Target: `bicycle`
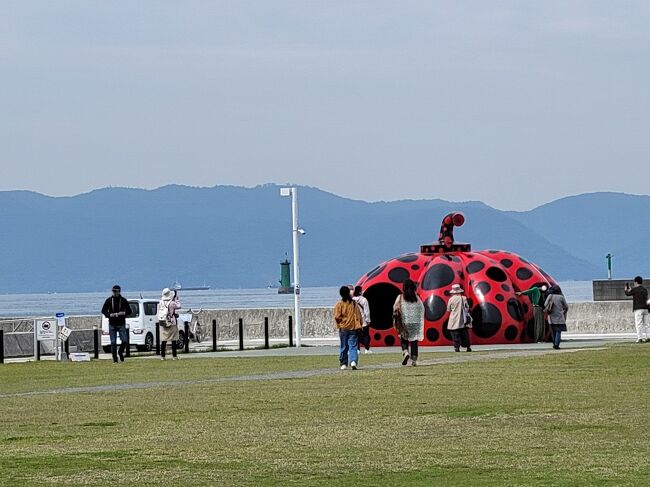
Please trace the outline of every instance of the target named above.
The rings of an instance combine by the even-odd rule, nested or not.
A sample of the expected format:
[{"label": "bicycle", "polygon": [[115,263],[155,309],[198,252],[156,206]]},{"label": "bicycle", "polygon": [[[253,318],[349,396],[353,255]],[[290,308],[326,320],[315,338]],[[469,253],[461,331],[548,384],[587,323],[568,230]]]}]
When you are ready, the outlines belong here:
[{"label": "bicycle", "polygon": [[192,316],[196,316],[196,321],[192,320],[190,327],[190,339],[193,339],[196,343],[200,343],[205,336],[205,331],[199,320],[199,316],[202,311],[202,307],[198,311],[192,310],[191,308],[187,310]]}]

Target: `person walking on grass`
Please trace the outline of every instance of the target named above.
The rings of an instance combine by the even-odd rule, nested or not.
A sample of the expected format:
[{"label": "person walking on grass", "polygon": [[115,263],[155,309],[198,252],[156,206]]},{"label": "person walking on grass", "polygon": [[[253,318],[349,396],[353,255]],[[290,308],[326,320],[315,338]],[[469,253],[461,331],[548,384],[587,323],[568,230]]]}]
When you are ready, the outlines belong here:
[{"label": "person walking on grass", "polygon": [[356,286],[354,289],[354,293],[353,300],[357,303],[360,308],[362,320],[362,329],[360,335],[360,345],[363,345],[365,350],[364,353],[368,354],[372,353],[370,346],[371,337],[370,336],[370,326],[371,322],[370,317],[370,310],[368,300],[363,295],[363,290],[361,286]]},{"label": "person walking on grass", "polygon": [[[107,299],[102,308],[102,315],[108,319],[112,358],[114,363],[124,362],[124,353],[129,339],[128,335],[129,331],[126,327],[126,318],[132,315],[132,311],[130,305],[126,299],[121,294],[121,288],[118,284],[112,287],[112,296]],[[121,341],[118,352],[117,343],[117,339],[118,333]]]},{"label": "person walking on grass", "polygon": [[160,334],[161,342],[160,346],[161,354],[161,360],[165,360],[167,342],[171,340],[172,353],[173,361],[178,359],[177,353],[179,334],[177,323],[178,316],[177,311],[181,306],[180,302],[177,295],[177,291],[172,291],[168,288],[165,288],[162,293],[161,299],[158,305],[158,315],[160,327]]},{"label": "person walking on grass", "polygon": [[632,287],[626,282],[625,295],[633,297],[633,310],[634,318],[637,334],[637,343],[650,342],[650,322],[649,311],[648,290],[643,284],[643,280],[641,276],[636,276]]},{"label": "person walking on grass", "polygon": [[394,304],[393,309],[394,315],[398,315],[403,325],[402,331],[400,334],[400,342],[402,350],[402,365],[407,365],[410,358],[413,366],[417,366],[418,360],[419,346],[418,342],[424,339],[424,306],[416,292],[416,285],[412,280],[406,279],[403,283],[403,292],[397,298]]},{"label": "person walking on grass", "polygon": [[472,352],[470,341],[469,330],[472,325],[472,319],[470,314],[469,305],[467,298],[463,296],[464,290],[459,284],[453,284],[450,293],[452,295],[447,304],[447,311],[450,313],[448,321],[448,329],[451,333],[455,352],[459,352],[461,347],[465,347],[467,352]]},{"label": "person walking on grass", "polygon": [[528,297],[533,307],[534,319],[534,334],[533,341],[536,343],[544,340],[546,333],[546,326],[544,318],[544,314],[545,298],[544,294],[548,289],[546,285],[540,286],[542,287],[534,286],[527,290],[515,293],[518,295],[524,295]]},{"label": "person walking on grass", "polygon": [[362,319],[359,305],[353,300],[348,286],[341,286],[339,293],[342,299],[336,303],[333,312],[334,319],[339,332],[340,344],[340,352],[339,357],[340,369],[344,370],[349,366],[356,371],[358,364],[358,333],[362,326]]},{"label": "person walking on grass", "polygon": [[555,285],[551,287],[551,288],[545,302],[544,310],[547,314],[549,323],[552,331],[553,345],[553,349],[560,349],[561,335],[562,331],[567,331],[566,322],[566,318],[568,311],[568,306],[566,301],[559,286]]}]

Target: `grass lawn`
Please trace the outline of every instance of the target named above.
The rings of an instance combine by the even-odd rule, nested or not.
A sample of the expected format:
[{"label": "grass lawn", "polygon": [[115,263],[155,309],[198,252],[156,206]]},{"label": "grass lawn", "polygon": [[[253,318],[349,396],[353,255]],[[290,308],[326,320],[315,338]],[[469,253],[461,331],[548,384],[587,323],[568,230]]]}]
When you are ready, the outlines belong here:
[{"label": "grass lawn", "polygon": [[[134,485],[313,486],[550,485],[650,485],[650,429],[650,345],[621,345],[604,350],[412,368],[349,371],[302,379],[188,384],[142,389],[0,398],[0,485]],[[85,364],[16,364],[0,366],[0,394],[45,390],[57,387],[208,378],[331,367],[336,357],[317,357],[196,359],[172,362],[139,359],[117,367],[108,362]],[[363,364],[395,363],[397,356],[380,354],[362,358]]]}]

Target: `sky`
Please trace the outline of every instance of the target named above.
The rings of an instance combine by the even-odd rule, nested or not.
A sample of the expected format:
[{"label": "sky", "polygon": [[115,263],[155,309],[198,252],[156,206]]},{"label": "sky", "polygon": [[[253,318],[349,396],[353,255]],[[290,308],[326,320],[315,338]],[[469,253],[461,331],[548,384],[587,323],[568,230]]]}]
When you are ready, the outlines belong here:
[{"label": "sky", "polygon": [[52,195],[71,195],[106,186],[155,187],[171,183],[204,186],[223,184],[251,186],[271,182],[311,185],[354,199],[377,200],[440,198],[456,201],[480,200],[501,209],[527,209],[566,195],[597,191],[650,194],[650,3],[645,0],[446,1],[424,0],[167,1],[3,0],[0,10],[0,190],[28,189]]}]

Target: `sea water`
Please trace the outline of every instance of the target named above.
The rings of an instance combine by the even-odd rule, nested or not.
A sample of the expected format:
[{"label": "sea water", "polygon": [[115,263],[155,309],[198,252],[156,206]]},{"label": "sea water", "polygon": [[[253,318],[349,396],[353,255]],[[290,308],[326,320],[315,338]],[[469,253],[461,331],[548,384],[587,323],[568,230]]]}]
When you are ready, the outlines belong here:
[{"label": "sea water", "polygon": [[[110,293],[98,293],[21,294],[0,295],[0,317],[50,316],[63,311],[67,316],[78,315],[96,315],[100,313],[101,306]],[[293,307],[294,295],[279,295],[276,289],[212,289],[197,291],[183,291],[179,293],[183,307],[195,309],[239,309],[262,308],[278,308]],[[305,287],[301,293],[301,307],[332,307],[338,299],[338,287]],[[570,281],[559,283],[568,302],[593,301],[592,285],[591,281]],[[125,298],[160,299],[160,291],[132,291],[124,290]]]}]

